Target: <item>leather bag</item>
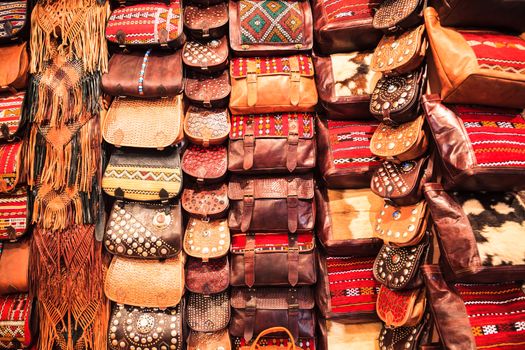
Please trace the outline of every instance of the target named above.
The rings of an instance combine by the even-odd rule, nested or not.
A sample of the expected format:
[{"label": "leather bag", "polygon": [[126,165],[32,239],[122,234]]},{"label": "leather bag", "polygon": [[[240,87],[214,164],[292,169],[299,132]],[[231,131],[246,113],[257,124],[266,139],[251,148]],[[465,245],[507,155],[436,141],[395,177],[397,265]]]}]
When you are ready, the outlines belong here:
[{"label": "leather bag", "polygon": [[175,97],[149,100],[128,97],[124,98],[116,97],[104,118],[102,128],[102,133],[105,141],[116,146],[162,149],[176,144],[182,141],[184,137],[183,126],[183,108],[182,94]]},{"label": "leather bag", "polygon": [[418,350],[416,349],[429,350],[422,345],[431,338],[431,328],[430,314],[426,313],[421,322],[415,326],[405,327],[390,328],[383,326],[379,335],[379,346],[381,349],[402,350]]},{"label": "leather bag", "polygon": [[229,145],[228,169],[234,173],[252,174],[254,173],[281,172],[285,173],[310,171],[316,164],[315,122],[313,113],[279,113],[277,114],[269,114],[232,116],[231,121],[231,127]]},{"label": "leather bag", "polygon": [[232,90],[229,107],[233,115],[284,112],[309,112],[314,111],[318,98],[314,75],[314,68],[311,57],[306,55],[296,55],[285,57],[268,57],[246,58],[238,57],[233,59],[230,66]]},{"label": "leather bag", "polygon": [[191,37],[200,40],[218,39],[223,37],[227,34],[228,24],[228,7],[226,3],[220,3],[218,4],[204,7],[200,6],[192,5],[185,6],[184,11],[184,25]]},{"label": "leather bag", "polygon": [[525,249],[522,244],[523,227],[525,223],[525,196],[521,192],[451,193],[446,193],[440,184],[426,184],[425,189],[425,194],[435,227],[436,233],[440,241],[441,255],[440,263],[447,279],[457,281],[479,283],[490,283],[520,280],[525,272],[525,264],[523,260]]},{"label": "leather bag", "polygon": [[384,323],[386,327],[394,328],[415,326],[421,322],[425,313],[426,303],[426,296],[424,288],[419,289],[401,290],[395,291],[390,289],[383,285],[381,285],[377,300],[376,308],[378,316]]},{"label": "leather bag", "polygon": [[[309,1],[273,0],[266,1],[260,0],[239,0],[229,2],[230,32],[230,46],[237,55],[252,56],[262,55],[267,56],[288,54],[312,50],[313,44],[312,14]],[[275,16],[277,10],[279,15]]]},{"label": "leather bag", "polygon": [[191,144],[185,150],[182,159],[182,168],[183,172],[198,183],[200,184],[207,183],[214,183],[222,181],[226,177],[228,160],[227,147],[222,145],[218,145],[207,147]]},{"label": "leather bag", "polygon": [[382,322],[373,322],[357,324],[344,324],[336,321],[326,320],[320,317],[319,316],[318,321],[317,344],[316,349],[321,350],[327,350],[336,349],[344,341],[346,350],[378,349],[378,335],[382,327]]},{"label": "leather bag", "polygon": [[163,346],[175,350],[182,350],[184,341],[183,330],[183,305],[179,305],[163,309],[157,308],[148,308],[138,307],[120,304],[114,304],[109,324],[108,350],[116,350],[147,347],[162,349]]},{"label": "leather bag", "polygon": [[3,59],[3,63],[0,69],[0,92],[7,91],[14,93],[25,88],[28,82],[29,62],[29,55],[26,47],[27,43],[24,42],[16,44],[12,44],[8,46],[4,46],[0,47],[0,55]]},{"label": "leather bag", "polygon": [[[445,103],[470,104],[476,104],[523,109],[525,105],[525,49],[525,40],[520,37],[502,33],[486,31],[464,30],[457,30],[441,26],[439,16],[434,8],[429,7],[425,11],[425,21],[427,33],[432,51],[432,59],[429,64],[431,75],[431,90],[439,93]],[[449,49],[454,46],[454,50]]]},{"label": "leather bag", "polygon": [[[183,31],[182,5],[180,0],[170,0],[168,4],[159,2],[155,3],[146,3],[117,8],[110,15],[106,28],[106,38],[110,44],[123,48],[138,48],[136,49],[162,47],[176,49],[184,44],[185,38]],[[136,18],[142,18],[138,22]]]},{"label": "leather bag", "polygon": [[228,291],[226,291],[221,293],[210,295],[199,294],[190,292],[187,297],[186,310],[186,320],[188,325],[192,330],[202,332],[212,332],[219,331],[227,327],[230,319],[230,301]]},{"label": "leather bag", "polygon": [[27,34],[29,25],[28,6],[27,1],[23,0],[21,1],[12,1],[2,2],[0,5],[0,23],[2,23],[0,30],[0,43],[5,44],[19,39],[23,39]]},{"label": "leather bag", "polygon": [[313,0],[312,4],[314,35],[317,49],[319,53],[327,54],[374,49],[382,36],[382,32],[373,28],[372,23],[374,11],[380,5],[381,1],[377,0],[346,0],[342,1],[338,0]]},{"label": "leather bag", "polygon": [[405,30],[415,26],[422,22],[422,12],[426,5],[426,0],[405,0],[401,1],[395,0],[385,0],[380,5],[374,15],[373,22],[373,27],[388,32],[395,32]]},{"label": "leather bag", "polygon": [[227,106],[230,93],[232,88],[230,84],[230,80],[227,69],[225,71],[212,74],[204,74],[200,72],[191,71],[187,73],[186,82],[184,93],[186,97],[192,105],[209,108],[223,108]]},{"label": "leather bag", "polygon": [[[291,175],[279,177],[259,176],[247,178],[234,175],[230,180],[228,188],[228,195],[231,207],[228,219],[230,230],[237,232],[288,232],[292,233],[299,232],[309,232],[314,229],[315,219],[314,182],[312,173],[301,175]],[[275,212],[281,214],[276,216]]]},{"label": "leather bag", "polygon": [[181,199],[184,210],[191,215],[197,217],[206,219],[222,217],[226,214],[229,205],[227,184],[223,183],[221,184],[215,184],[206,186],[206,187],[190,185],[185,187]]},{"label": "leather bag", "polygon": [[161,200],[166,200],[176,197],[180,192],[182,188],[182,171],[180,165],[179,149],[175,148],[164,151],[151,152],[147,150],[135,149],[132,152],[128,150],[117,150],[111,156],[108,165],[105,170],[102,180],[102,188],[106,194],[121,199],[142,201]]},{"label": "leather bag", "polygon": [[2,164],[2,168],[0,170],[0,193],[7,193],[12,192],[19,183],[24,183],[26,179],[22,179],[22,170],[21,168],[23,159],[23,142],[21,141],[0,145],[0,164]]},{"label": "leather bag", "polygon": [[12,193],[0,195],[0,242],[8,240],[13,241],[18,239],[28,233],[30,226],[32,210],[29,203],[29,195],[26,187],[21,187]]},{"label": "leather bag", "polygon": [[370,141],[379,124],[375,121],[347,121],[327,120],[325,121],[318,119],[317,127],[318,161],[321,175],[325,183],[328,188],[341,188],[345,189],[369,187],[369,183],[373,173],[381,164],[380,159],[372,154],[370,147]]},{"label": "leather bag", "polygon": [[190,69],[205,72],[215,72],[224,70],[228,66],[229,60],[229,49],[227,37],[226,36],[208,41],[187,41],[184,46],[182,55],[185,66]]},{"label": "leather bag", "polygon": [[0,295],[0,346],[5,349],[11,349],[30,348],[33,343],[38,332],[35,331],[34,323],[37,312],[33,309],[34,303],[27,293],[17,294]]},{"label": "leather bag", "polygon": [[[315,248],[315,239],[312,232],[297,234],[266,234],[262,233],[252,234],[234,234],[232,238],[231,253],[231,273],[230,282],[232,286],[288,286],[311,285],[316,283]],[[274,269],[277,265],[280,269]]]},{"label": "leather bag", "polygon": [[251,340],[255,334],[258,334],[267,328],[277,326],[288,328],[294,339],[301,337],[315,337],[315,332],[316,318],[314,308],[315,304],[313,291],[310,287],[290,288],[267,287],[254,289],[244,288],[232,288],[231,298],[232,314],[229,328],[231,336],[238,337],[243,337],[247,340]]},{"label": "leather bag", "polygon": [[184,130],[187,137],[193,143],[202,145],[205,147],[212,145],[220,145],[227,139],[230,131],[230,116],[227,108],[217,108],[211,109],[193,106],[190,106],[187,111],[184,123]]},{"label": "leather bag", "polygon": [[215,332],[198,332],[190,330],[187,343],[187,349],[190,350],[231,350],[231,340],[227,329],[226,329]]},{"label": "leather bag", "polygon": [[[281,345],[267,345],[261,345],[263,337],[267,336],[273,333],[286,333],[288,341],[287,349],[294,350],[298,349],[301,350],[301,348],[296,345],[296,341],[291,333],[287,328],[283,327],[271,327],[261,332],[253,342],[251,346],[243,346],[238,350],[255,350],[259,349],[270,350],[281,350],[283,346]],[[282,344],[279,341],[278,344]]]},{"label": "leather bag", "polygon": [[8,142],[19,139],[23,136],[23,133],[27,127],[28,121],[23,112],[24,99],[25,97],[25,92],[19,92],[12,94],[0,94],[0,141],[8,141]]},{"label": "leather bag", "polygon": [[319,94],[319,99],[323,107],[331,119],[366,119],[371,116],[368,109],[372,92],[380,75],[371,70],[370,67],[372,56],[371,52],[352,52],[350,53],[343,53],[333,54],[329,56],[314,56],[317,89]]},{"label": "leather bag", "polygon": [[190,217],[187,224],[184,239],[184,251],[190,256],[201,259],[206,262],[208,259],[219,258],[228,254],[230,242],[230,235],[228,225],[226,219],[209,220],[209,218],[200,218]]},{"label": "leather bag", "polygon": [[161,204],[115,201],[107,222],[104,237],[105,246],[109,253],[124,257],[146,259],[164,259],[174,257],[182,250],[182,216],[180,204]]},{"label": "leather bag", "polygon": [[128,96],[146,98],[154,98],[180,95],[183,91],[182,56],[180,51],[172,52],[157,52],[150,49],[145,52],[114,53],[110,58],[108,72],[102,75],[102,88],[105,93],[115,96]]},{"label": "leather bag", "polygon": [[204,261],[198,258],[189,257],[185,267],[185,286],[187,290],[191,292],[205,295],[209,295],[223,292],[229,288],[229,274],[230,266],[228,256],[222,256],[224,257],[211,259]]},{"label": "leather bag", "polygon": [[383,208],[382,200],[368,189],[336,189],[316,188],[315,194],[317,207],[316,230],[317,236],[325,251],[331,256],[371,256],[376,254],[382,245],[382,241],[374,237],[375,218]]},{"label": "leather bag", "polygon": [[6,242],[0,245],[0,295],[16,293],[26,293],[29,289],[29,273],[28,273],[30,253],[30,244],[29,240],[25,240],[18,242],[10,243]]}]

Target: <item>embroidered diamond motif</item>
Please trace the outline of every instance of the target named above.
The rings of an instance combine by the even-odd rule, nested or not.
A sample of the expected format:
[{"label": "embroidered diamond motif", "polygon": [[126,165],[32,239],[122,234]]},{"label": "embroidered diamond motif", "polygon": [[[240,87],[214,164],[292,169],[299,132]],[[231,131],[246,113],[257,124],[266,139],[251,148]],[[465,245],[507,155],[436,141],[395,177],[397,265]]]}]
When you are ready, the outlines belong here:
[{"label": "embroidered diamond motif", "polygon": [[359,288],[350,288],[345,290],[345,296],[359,296]]},{"label": "embroidered diamond motif", "polygon": [[482,327],[483,331],[483,334],[486,335],[496,334],[498,333],[497,326],[495,325],[486,325]]},{"label": "embroidered diamond motif", "polygon": [[515,326],[516,331],[525,331],[525,321],[518,321],[520,322],[516,322],[514,326]]},{"label": "embroidered diamond motif", "polygon": [[260,33],[263,30],[267,23],[260,15],[256,14],[249,22],[249,23],[256,33]]}]

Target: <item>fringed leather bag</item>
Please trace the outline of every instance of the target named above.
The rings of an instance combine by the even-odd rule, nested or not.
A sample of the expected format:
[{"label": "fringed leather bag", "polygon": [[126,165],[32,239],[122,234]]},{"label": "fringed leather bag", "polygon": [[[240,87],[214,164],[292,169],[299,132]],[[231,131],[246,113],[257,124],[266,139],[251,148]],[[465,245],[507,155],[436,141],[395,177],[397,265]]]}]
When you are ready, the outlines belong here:
[{"label": "fringed leather bag", "polygon": [[23,43],[13,44],[9,46],[0,47],[0,55],[3,59],[3,63],[0,69],[0,92],[9,91],[14,93],[18,90],[26,88],[28,80],[29,62],[29,57],[27,47],[27,43]]},{"label": "fringed leather bag", "polygon": [[0,141],[6,141],[10,142],[20,138],[27,127],[28,122],[27,114],[23,112],[25,96],[25,92],[19,92],[12,94],[0,94]]},{"label": "fringed leather bag", "polygon": [[30,4],[25,0],[15,1],[2,2],[0,5],[0,23],[2,23],[0,30],[0,43],[5,44],[17,40],[24,39],[27,34],[29,26],[29,10]]}]

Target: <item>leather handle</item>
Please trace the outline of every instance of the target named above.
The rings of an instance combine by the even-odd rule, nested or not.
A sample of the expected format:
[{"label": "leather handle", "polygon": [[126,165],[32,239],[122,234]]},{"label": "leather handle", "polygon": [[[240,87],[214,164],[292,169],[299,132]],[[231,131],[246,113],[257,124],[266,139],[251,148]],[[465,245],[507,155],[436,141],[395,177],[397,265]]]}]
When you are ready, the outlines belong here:
[{"label": "leather handle", "polygon": [[290,75],[291,73],[290,80],[290,103],[294,106],[298,106],[300,99],[300,81],[301,77],[299,67],[299,61],[297,56],[293,56],[289,58],[290,68]]},{"label": "leather handle", "polygon": [[286,333],[291,341],[292,346],[291,349],[296,350],[295,340],[291,333],[287,328],[283,327],[273,327],[265,330],[259,334],[253,343],[250,348],[250,350],[253,350],[258,349],[258,343],[262,337],[263,337],[269,334],[276,333]]}]

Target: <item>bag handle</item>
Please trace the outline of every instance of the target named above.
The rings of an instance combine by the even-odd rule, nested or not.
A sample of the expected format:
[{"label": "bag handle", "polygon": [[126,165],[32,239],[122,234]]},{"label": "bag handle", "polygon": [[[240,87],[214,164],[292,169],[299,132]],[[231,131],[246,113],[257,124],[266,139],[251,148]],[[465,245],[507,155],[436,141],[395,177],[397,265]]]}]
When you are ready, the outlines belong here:
[{"label": "bag handle", "polygon": [[259,349],[258,346],[259,339],[269,334],[274,333],[282,333],[280,332],[286,333],[291,341],[292,347],[291,345],[291,350],[297,350],[297,348],[295,344],[295,340],[290,332],[287,328],[283,327],[272,327],[267,329],[260,333],[252,344],[250,348],[250,350],[254,350]]}]

